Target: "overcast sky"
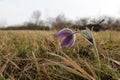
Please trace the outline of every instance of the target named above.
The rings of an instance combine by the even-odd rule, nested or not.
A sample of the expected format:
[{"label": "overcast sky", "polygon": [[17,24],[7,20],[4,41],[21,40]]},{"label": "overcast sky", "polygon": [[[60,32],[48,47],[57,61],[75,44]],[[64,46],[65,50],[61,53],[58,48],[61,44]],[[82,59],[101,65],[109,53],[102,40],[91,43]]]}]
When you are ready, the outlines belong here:
[{"label": "overcast sky", "polygon": [[45,19],[49,17],[54,17],[58,15],[59,14],[65,14],[66,17],[70,19],[75,19],[83,17],[95,17],[104,15],[111,16],[120,17],[120,0],[0,0],[0,24],[14,25],[15,24],[21,24],[25,21],[28,21],[30,17],[31,16],[33,11],[38,10],[40,10],[42,15],[41,14],[42,19]]}]

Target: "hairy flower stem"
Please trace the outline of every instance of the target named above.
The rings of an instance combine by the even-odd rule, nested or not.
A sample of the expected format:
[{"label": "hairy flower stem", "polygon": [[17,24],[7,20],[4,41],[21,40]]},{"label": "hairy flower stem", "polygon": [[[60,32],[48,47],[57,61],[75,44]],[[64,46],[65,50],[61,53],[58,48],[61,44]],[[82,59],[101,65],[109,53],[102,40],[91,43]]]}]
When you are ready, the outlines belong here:
[{"label": "hairy flower stem", "polygon": [[[88,34],[91,34],[91,36],[87,38],[86,37],[84,38],[88,39],[88,42],[91,38],[93,40],[89,42],[93,43],[92,44],[95,51],[95,54],[94,54],[98,64],[98,68],[101,69],[101,65],[99,55],[98,48],[97,48],[95,40],[92,32]],[[101,75],[99,71],[98,74],[98,80],[101,80],[101,76],[99,75]],[[81,31],[77,31],[72,34],[80,33],[79,32]],[[89,40],[89,38],[90,38],[90,39]]]},{"label": "hairy flower stem", "polygon": [[[93,36],[93,46],[96,54],[95,55],[96,58],[98,63],[98,68],[101,69],[101,65],[100,61],[99,54],[95,41]],[[98,72],[98,77],[99,79],[97,80],[101,80],[100,72]]]}]

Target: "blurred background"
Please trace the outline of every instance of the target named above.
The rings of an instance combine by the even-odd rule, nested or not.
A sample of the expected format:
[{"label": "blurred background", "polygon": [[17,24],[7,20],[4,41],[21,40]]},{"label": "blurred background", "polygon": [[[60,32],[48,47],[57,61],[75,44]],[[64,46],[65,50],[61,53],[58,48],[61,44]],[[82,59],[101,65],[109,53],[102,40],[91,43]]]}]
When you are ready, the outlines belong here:
[{"label": "blurred background", "polygon": [[87,26],[91,28],[93,25],[95,29],[93,29],[97,31],[102,30],[109,30],[107,29],[114,30],[120,30],[120,1],[118,0],[18,0],[0,0],[0,28],[1,30],[8,29],[17,30],[21,29],[36,30],[43,30],[60,29],[66,27],[72,28],[75,29],[83,29]]}]

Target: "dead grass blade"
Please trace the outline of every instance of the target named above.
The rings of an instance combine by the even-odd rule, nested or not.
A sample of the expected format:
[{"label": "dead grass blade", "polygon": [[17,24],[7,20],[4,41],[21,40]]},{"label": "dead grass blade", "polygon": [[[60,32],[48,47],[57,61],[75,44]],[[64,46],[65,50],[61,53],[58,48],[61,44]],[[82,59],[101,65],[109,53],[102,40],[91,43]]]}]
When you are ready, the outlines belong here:
[{"label": "dead grass blade", "polygon": [[[78,70],[81,74],[81,76],[86,77],[86,78],[92,80],[96,80],[82,68],[74,61],[68,56],[66,54],[62,53],[64,56],[65,57],[52,53],[48,53],[48,54],[58,57],[64,61],[71,66],[74,67],[74,70],[75,68],[77,72]],[[62,66],[68,70],[68,66],[67,68],[65,65],[62,65]],[[71,71],[72,73],[72,70]]]},{"label": "dead grass blade", "polygon": [[0,68],[0,74],[1,76],[4,71],[6,67],[9,62],[9,60],[7,60],[5,64]]},{"label": "dead grass blade", "polygon": [[64,68],[68,71],[79,76],[81,76],[85,78],[90,79],[88,78],[79,72],[75,69],[71,68],[59,63],[60,62],[54,62],[56,61],[47,60],[50,62],[55,65],[58,65]]},{"label": "dead grass blade", "polygon": [[36,68],[39,75],[40,76],[41,76],[39,64],[33,51],[32,53],[33,57],[35,62]]},{"label": "dead grass blade", "polygon": [[49,74],[45,65],[43,65],[43,70],[46,75],[46,76],[48,80],[52,80],[50,76],[49,75]]}]

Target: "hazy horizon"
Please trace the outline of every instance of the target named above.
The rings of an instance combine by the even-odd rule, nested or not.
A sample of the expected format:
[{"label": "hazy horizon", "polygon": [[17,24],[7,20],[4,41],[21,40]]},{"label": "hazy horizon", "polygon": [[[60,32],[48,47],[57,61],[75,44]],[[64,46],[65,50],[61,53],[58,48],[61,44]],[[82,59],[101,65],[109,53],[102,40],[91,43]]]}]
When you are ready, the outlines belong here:
[{"label": "hazy horizon", "polygon": [[41,18],[45,20],[50,17],[55,17],[60,14],[64,14],[67,18],[75,20],[73,19],[75,19],[83,17],[92,17],[103,16],[103,15],[115,17],[120,17],[120,1],[118,0],[58,0],[25,0],[0,0],[0,25],[4,25],[4,24],[8,25],[12,25],[21,24],[26,21],[29,21],[30,18],[33,12],[33,11],[38,10],[41,12]]}]

